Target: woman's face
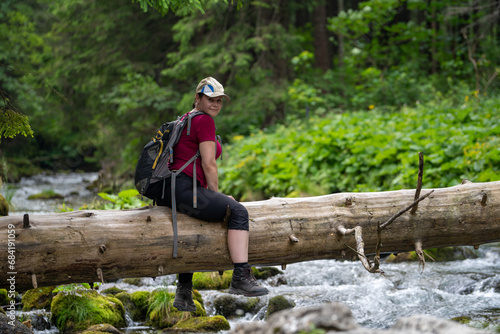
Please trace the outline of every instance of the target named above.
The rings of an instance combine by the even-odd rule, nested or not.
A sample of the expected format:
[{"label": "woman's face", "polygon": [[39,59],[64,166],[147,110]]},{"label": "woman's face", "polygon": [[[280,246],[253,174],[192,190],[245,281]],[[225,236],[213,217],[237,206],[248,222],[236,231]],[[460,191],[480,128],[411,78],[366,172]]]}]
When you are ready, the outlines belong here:
[{"label": "woman's face", "polygon": [[223,97],[216,97],[212,98],[205,95],[201,95],[201,99],[199,95],[196,95],[197,106],[197,110],[202,111],[208,114],[213,117],[216,117],[219,113],[221,109],[222,105],[222,101]]}]

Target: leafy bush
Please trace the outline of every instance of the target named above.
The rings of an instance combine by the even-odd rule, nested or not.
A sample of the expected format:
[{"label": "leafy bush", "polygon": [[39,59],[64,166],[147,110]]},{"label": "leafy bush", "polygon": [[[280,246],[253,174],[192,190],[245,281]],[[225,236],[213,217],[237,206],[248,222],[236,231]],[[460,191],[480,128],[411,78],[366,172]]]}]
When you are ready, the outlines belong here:
[{"label": "leafy bush", "polygon": [[139,192],[134,189],[127,189],[129,190],[124,190],[118,193],[118,195],[109,194],[102,192],[97,194],[103,199],[109,201],[109,203],[105,203],[101,209],[107,210],[118,209],[128,209],[135,208],[143,206],[148,204],[139,198]]},{"label": "leafy bush", "polygon": [[479,182],[500,180],[500,127],[498,119],[499,98],[481,99],[475,91],[460,105],[454,108],[451,102],[445,99],[412,108],[405,107],[398,113],[389,113],[376,110],[328,115],[322,118],[315,117],[305,121],[293,121],[286,125],[281,125],[267,133],[260,131],[245,139],[238,137],[226,151],[230,153],[221,168],[221,191],[244,200],[260,199],[272,196],[293,196],[316,195],[339,192],[396,190],[403,188],[415,188],[418,168],[418,152],[423,152],[425,160],[423,188],[454,186],[464,178]]}]

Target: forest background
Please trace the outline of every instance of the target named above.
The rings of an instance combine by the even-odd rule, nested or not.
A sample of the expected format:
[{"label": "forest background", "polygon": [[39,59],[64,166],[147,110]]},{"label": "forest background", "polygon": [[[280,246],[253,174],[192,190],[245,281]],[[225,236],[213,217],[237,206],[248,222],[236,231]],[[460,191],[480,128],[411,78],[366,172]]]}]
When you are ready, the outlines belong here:
[{"label": "forest background", "polygon": [[424,188],[453,186],[465,178],[475,182],[500,181],[499,66],[500,50],[500,1],[416,0],[323,1],[275,0],[257,1],[147,0],[3,0],[0,5],[0,146],[3,182],[14,182],[23,176],[44,171],[78,170],[101,171],[111,192],[133,187],[133,173],[140,150],[161,124],[191,110],[196,85],[203,77],[214,76],[224,85],[232,100],[225,104],[216,121],[217,131],[225,141],[223,160],[219,163],[222,191],[243,200],[263,199],[272,196],[305,196],[339,192],[392,190],[416,187],[418,151],[425,155]]}]

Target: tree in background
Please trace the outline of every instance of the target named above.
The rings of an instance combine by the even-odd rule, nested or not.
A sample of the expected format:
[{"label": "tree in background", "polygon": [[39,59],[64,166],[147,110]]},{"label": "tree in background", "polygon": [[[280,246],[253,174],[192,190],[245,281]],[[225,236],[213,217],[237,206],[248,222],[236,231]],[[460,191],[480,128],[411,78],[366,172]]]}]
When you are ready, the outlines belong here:
[{"label": "tree in background", "polygon": [[[35,140],[21,137],[1,142],[4,156],[38,156],[37,163],[46,168],[95,168],[106,166],[114,173],[127,171],[129,177],[142,146],[161,123],[191,109],[194,88],[201,78],[212,74],[225,85],[232,101],[224,106],[224,115],[218,120],[219,132],[231,141],[232,135],[245,135],[294,119],[349,110],[379,108],[397,110],[404,105],[413,105],[454,93],[458,102],[474,88],[477,94],[497,89],[495,80],[498,66],[498,1],[383,1],[379,0],[359,1],[265,1],[139,0],[135,1],[23,0],[2,2],[0,19],[5,28],[0,33],[1,38],[12,41],[28,33],[33,36],[16,45],[19,56],[2,48],[6,65],[23,64],[14,68],[37,72],[70,102],[62,104],[56,95],[40,88],[40,79],[20,80],[19,73],[1,72],[2,90],[7,91],[3,82],[10,82],[8,93],[24,104],[18,108],[30,117],[30,123],[35,132]],[[29,19],[17,30],[15,21],[6,18],[14,12]]]}]

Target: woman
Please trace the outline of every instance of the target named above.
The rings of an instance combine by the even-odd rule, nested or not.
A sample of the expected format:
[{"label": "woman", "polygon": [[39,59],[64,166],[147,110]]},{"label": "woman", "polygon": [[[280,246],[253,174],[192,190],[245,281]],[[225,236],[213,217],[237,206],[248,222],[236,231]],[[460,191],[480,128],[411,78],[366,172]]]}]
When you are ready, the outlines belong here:
[{"label": "woman", "polygon": [[[202,220],[213,222],[222,222],[227,212],[231,212],[228,221],[228,247],[234,267],[229,293],[247,296],[258,296],[267,294],[268,290],[258,284],[252,274],[251,267],[248,263],[249,221],[247,209],[231,196],[220,193],[218,189],[218,171],[216,159],[221,155],[222,147],[216,139],[214,118],[220,113],[223,98],[229,100],[229,96],[225,94],[223,86],[213,77],[209,77],[200,81],[197,87],[193,111],[197,110],[207,113],[192,118],[191,133],[187,136],[187,129],[184,130],[174,152],[174,162],[169,166],[171,170],[176,170],[186,163],[199,149],[200,157],[194,162],[197,164],[196,173],[198,188],[198,201],[197,208],[193,208],[193,163],[183,170],[176,178],[175,193],[177,207],[179,211]],[[181,311],[197,311],[192,298],[192,273],[180,273],[174,303],[174,307]],[[157,204],[171,206],[170,190],[166,190],[164,199],[157,199]]]}]

